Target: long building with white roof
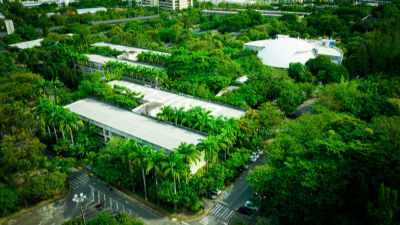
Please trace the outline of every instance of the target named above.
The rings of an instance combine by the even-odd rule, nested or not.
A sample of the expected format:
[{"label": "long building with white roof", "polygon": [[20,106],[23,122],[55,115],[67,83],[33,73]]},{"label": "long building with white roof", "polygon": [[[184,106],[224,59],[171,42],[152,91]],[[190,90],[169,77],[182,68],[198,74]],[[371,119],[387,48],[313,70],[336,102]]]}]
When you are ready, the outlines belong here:
[{"label": "long building with white roof", "polygon": [[[183,142],[196,145],[199,143],[199,139],[204,139],[207,137],[201,133],[168,124],[164,122],[160,122],[156,119],[139,115],[124,109],[96,100],[88,98],[73,103],[64,107],[70,109],[70,111],[81,116],[82,120],[97,127],[100,139],[103,143],[107,143],[112,137],[118,137],[126,139],[136,140],[140,145],[151,145],[154,150],[164,149],[166,154],[170,154]],[[198,168],[203,167],[205,163],[203,159],[202,161],[191,165],[192,174],[196,172]]]},{"label": "long building with white roof", "polygon": [[240,118],[242,116],[246,114],[246,110],[241,109],[228,106],[213,102],[203,99],[195,98],[192,96],[185,95],[180,93],[175,93],[170,91],[153,88],[130,82],[126,81],[120,81],[116,80],[108,83],[112,86],[116,85],[126,87],[136,92],[140,92],[145,95],[143,99],[148,102],[156,102],[160,103],[164,105],[178,108],[183,107],[187,110],[192,107],[199,106],[208,110],[212,111],[211,115],[213,115],[217,117],[221,115],[228,117]]}]

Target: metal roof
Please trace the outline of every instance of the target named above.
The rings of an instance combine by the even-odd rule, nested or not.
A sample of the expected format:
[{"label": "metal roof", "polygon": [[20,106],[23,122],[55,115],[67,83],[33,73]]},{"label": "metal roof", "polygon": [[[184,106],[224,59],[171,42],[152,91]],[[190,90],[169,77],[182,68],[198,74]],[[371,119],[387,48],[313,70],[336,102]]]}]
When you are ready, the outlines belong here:
[{"label": "metal roof", "polygon": [[[41,46],[40,42],[44,39],[42,38],[40,39],[29,41],[24,42],[8,45],[11,47],[18,47],[19,49],[23,49],[32,48],[36,46]],[[71,33],[65,35],[73,36],[73,34],[69,34]]]},{"label": "metal roof", "polygon": [[159,122],[155,119],[139,115],[124,109],[119,108],[93,99],[83,99],[66,106],[63,108],[69,108],[71,112],[75,113],[81,116],[105,125],[143,140],[161,147],[168,150],[172,150],[178,147],[183,142],[192,143],[196,145],[199,143],[198,139],[204,139],[205,136],[195,132],[167,124],[163,122]]},{"label": "metal roof", "polygon": [[108,10],[104,7],[100,7],[98,8],[94,8],[78,9],[76,10],[78,14],[93,13],[95,13],[99,11],[106,11]]},{"label": "metal roof", "polygon": [[130,61],[128,60],[123,60],[110,57],[102,56],[103,55],[89,54],[85,54],[89,59],[90,62],[93,62],[101,64],[106,64],[106,62],[111,61],[116,61],[125,62],[128,64],[136,66],[142,66],[150,68],[161,68],[159,67],[153,66],[142,63]]},{"label": "metal roof", "polygon": [[144,51],[148,51],[160,54],[168,55],[172,55],[169,53],[153,50],[141,48],[134,47],[123,45],[116,44],[103,42],[99,42],[99,43],[92,44],[92,46],[107,46],[111,48],[111,49],[115,49],[119,51],[126,51],[126,52],[131,54],[135,54],[135,60],[137,60],[136,58],[137,54],[139,54]]},{"label": "metal roof", "polygon": [[126,81],[119,81],[115,80],[108,83],[112,86],[115,85],[127,87],[136,92],[140,92],[145,95],[143,99],[146,101],[154,102],[158,102],[168,106],[180,108],[180,107],[184,107],[186,111],[192,107],[199,106],[208,110],[212,111],[211,115],[218,116],[222,115],[228,117],[239,118],[244,115],[246,111],[233,108],[219,104],[200,99],[195,98],[183,95],[184,94],[175,93],[167,91],[148,87],[134,83]]}]

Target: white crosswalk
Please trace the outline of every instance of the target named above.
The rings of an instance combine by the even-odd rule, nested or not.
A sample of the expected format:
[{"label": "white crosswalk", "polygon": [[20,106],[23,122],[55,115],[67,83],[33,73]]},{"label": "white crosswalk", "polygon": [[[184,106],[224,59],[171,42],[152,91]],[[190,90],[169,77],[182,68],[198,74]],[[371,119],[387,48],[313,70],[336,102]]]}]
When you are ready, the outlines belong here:
[{"label": "white crosswalk", "polygon": [[90,178],[88,174],[82,174],[76,177],[72,178],[73,179],[69,181],[69,185],[70,184],[72,189],[77,189],[82,186],[83,186],[87,183],[89,182]]},{"label": "white crosswalk", "polygon": [[222,221],[224,221],[226,220],[233,214],[234,210],[232,210],[227,207],[220,204],[218,204],[209,212],[212,214],[222,219]]}]

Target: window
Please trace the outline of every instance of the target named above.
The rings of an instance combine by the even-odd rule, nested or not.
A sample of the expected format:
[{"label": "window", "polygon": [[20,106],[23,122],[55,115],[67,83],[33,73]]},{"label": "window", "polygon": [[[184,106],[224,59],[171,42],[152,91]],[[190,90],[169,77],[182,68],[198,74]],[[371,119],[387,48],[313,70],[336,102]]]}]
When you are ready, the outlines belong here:
[{"label": "window", "polygon": [[105,130],[105,135],[108,136],[109,136],[109,131],[107,130]]}]

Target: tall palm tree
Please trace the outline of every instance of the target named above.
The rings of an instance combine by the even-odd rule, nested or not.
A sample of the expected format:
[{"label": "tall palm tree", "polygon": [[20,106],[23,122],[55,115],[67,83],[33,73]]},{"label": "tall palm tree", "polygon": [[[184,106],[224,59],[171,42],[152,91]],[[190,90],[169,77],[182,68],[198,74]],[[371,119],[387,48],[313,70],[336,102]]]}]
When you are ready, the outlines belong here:
[{"label": "tall palm tree", "polygon": [[[135,171],[134,170],[132,161],[132,157],[128,156],[136,149],[136,147],[138,144],[136,140],[132,140],[128,139],[121,145],[121,151],[118,153],[119,157],[123,163],[126,161],[128,161],[130,171],[132,174],[133,177]],[[132,185],[133,187],[132,191],[135,193],[134,185]]]},{"label": "tall palm tree", "polygon": [[199,131],[202,132],[203,132],[203,130],[207,128],[208,123],[210,120],[209,116],[207,115],[202,115],[198,114],[196,115],[197,119],[197,122],[194,124],[193,129],[194,129],[198,127],[199,127]]},{"label": "tall palm tree", "polygon": [[[167,156],[163,165],[161,169],[166,177],[167,176],[168,176],[172,178],[174,182],[174,194],[176,194],[176,181],[180,182],[181,177],[186,179],[187,180],[190,175],[189,171],[190,171],[189,165],[187,163],[183,162],[183,156],[179,154],[172,154]],[[177,206],[175,202],[174,206],[174,210],[177,210]]]},{"label": "tall palm tree", "polygon": [[216,136],[214,136],[214,139],[216,143],[218,146],[218,148],[214,150],[216,157],[216,165],[218,165],[218,153],[220,149],[225,149],[226,151],[227,145],[227,141],[226,134],[224,133],[222,133]]},{"label": "tall palm tree", "polygon": [[211,160],[214,153],[219,147],[215,140],[214,140],[213,136],[207,136],[207,138],[205,139],[197,139],[201,142],[197,145],[197,150],[201,151],[205,151],[205,157],[204,157],[206,161],[206,171],[208,175],[208,161]]},{"label": "tall palm tree", "polygon": [[83,126],[83,123],[80,117],[76,114],[70,112],[69,109],[66,109],[65,112],[63,119],[61,122],[60,129],[63,129],[65,126],[66,131],[70,134],[72,143],[73,146],[74,144],[73,135],[73,131],[74,131],[78,130],[78,126]]},{"label": "tall palm tree", "polygon": [[183,156],[183,161],[189,164],[190,165],[192,164],[192,160],[197,166],[197,160],[199,161],[201,160],[200,153],[195,147],[194,144],[189,144],[189,146],[186,142],[182,142],[179,147],[175,149],[175,154],[177,153]]},{"label": "tall palm tree", "polygon": [[184,107],[179,108],[179,109],[175,107],[174,106],[173,114],[173,118],[175,123],[178,124],[179,124],[179,121],[182,120],[182,119],[184,115]]},{"label": "tall palm tree", "polygon": [[233,145],[235,144],[236,140],[236,136],[234,131],[232,130],[234,129],[228,128],[229,129],[222,128],[221,132],[225,135],[225,142],[226,146],[224,156],[225,162],[227,159],[227,152],[229,152],[229,148],[234,146]]},{"label": "tall palm tree", "polygon": [[[153,169],[154,169],[155,179],[156,189],[158,192],[158,182],[157,173],[160,174],[161,172],[161,166],[164,161],[166,157],[167,156],[163,153],[164,151],[163,149],[159,150],[151,149],[150,150],[147,155],[146,164],[146,174],[147,174]],[[159,207],[159,198],[157,198],[157,204]]]},{"label": "tall palm tree", "polygon": [[150,145],[145,145],[143,148],[142,145],[138,144],[134,149],[134,151],[129,154],[129,156],[133,161],[135,165],[140,167],[142,169],[142,173],[143,177],[144,185],[145,198],[147,199],[147,192],[145,174],[146,160],[148,152],[150,151],[151,147]]}]

